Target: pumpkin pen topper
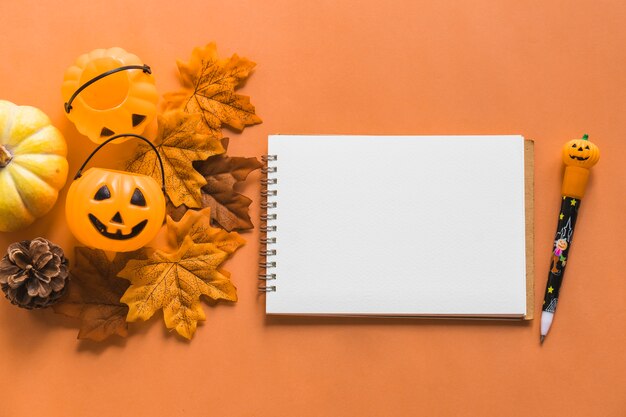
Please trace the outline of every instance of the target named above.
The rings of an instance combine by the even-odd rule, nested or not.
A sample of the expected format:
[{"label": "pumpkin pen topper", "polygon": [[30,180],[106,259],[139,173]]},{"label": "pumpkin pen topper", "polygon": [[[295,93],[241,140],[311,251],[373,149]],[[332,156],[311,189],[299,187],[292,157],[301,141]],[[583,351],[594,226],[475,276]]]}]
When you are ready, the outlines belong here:
[{"label": "pumpkin pen topper", "polygon": [[[69,189],[66,202],[66,218],[70,231],[82,243],[90,247],[117,252],[126,252],[136,250],[144,246],[154,238],[162,226],[165,215],[165,177],[163,164],[157,149],[148,139],[136,134],[119,134],[105,141],[94,150],[79,169]],[[111,169],[91,168],[83,173],[85,166],[100,149],[111,142],[122,137],[134,137],[147,143],[156,153],[159,162],[162,182],[162,187],[150,176]]]},{"label": "pumpkin pen topper", "polygon": [[598,161],[600,156],[599,148],[594,144],[588,140],[588,135],[586,134],[580,139],[575,139],[566,143],[563,148],[563,161],[566,166],[564,176],[562,187],[562,195],[574,197],[579,199],[583,199],[586,186],[588,181],[590,170]]}]

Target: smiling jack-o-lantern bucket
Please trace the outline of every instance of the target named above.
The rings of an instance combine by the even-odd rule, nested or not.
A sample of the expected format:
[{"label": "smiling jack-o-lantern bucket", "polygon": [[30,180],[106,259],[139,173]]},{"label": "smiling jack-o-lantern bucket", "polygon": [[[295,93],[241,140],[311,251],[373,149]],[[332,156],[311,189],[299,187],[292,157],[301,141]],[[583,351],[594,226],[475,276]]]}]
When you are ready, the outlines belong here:
[{"label": "smiling jack-o-lantern bucket", "polygon": [[[165,214],[165,178],[163,164],[156,147],[146,138],[133,134],[122,134],[110,138],[95,149],[78,171],[69,189],[66,201],[66,218],[70,231],[81,243],[90,247],[117,252],[127,252],[141,248],[153,239],[161,228]],[[135,137],[148,143],[156,153],[160,166],[163,187],[159,185],[153,178],[145,175],[101,168],[90,168],[84,174],[82,171],[93,156],[104,146],[112,141],[123,137]]]},{"label": "smiling jack-o-lantern bucket", "polygon": [[107,49],[97,49],[80,56],[74,65],[66,70],[62,87],[62,95],[65,102],[65,111],[68,117],[75,125],[79,132],[87,136],[95,143],[101,143],[116,134],[127,133],[141,134],[156,114],[158,95],[151,69],[136,56],[118,47]]}]

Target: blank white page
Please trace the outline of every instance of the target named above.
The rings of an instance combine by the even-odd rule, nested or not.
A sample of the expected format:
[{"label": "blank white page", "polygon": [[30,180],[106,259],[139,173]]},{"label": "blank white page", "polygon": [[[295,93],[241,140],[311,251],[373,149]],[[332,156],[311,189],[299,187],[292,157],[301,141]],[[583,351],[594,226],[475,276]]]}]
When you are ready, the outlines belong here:
[{"label": "blank white page", "polygon": [[523,317],[526,311],[525,225],[524,200],[524,139],[520,136],[310,136],[274,135],[269,137],[269,154],[278,158],[268,164],[277,168],[267,176],[278,180],[271,186],[278,194],[267,199],[278,205],[268,211],[278,216],[267,223],[277,228],[267,236],[276,238],[276,243],[267,247],[278,252],[266,260],[277,264],[266,272],[276,274],[276,279],[267,283],[277,288],[266,296],[267,314],[482,316]]}]

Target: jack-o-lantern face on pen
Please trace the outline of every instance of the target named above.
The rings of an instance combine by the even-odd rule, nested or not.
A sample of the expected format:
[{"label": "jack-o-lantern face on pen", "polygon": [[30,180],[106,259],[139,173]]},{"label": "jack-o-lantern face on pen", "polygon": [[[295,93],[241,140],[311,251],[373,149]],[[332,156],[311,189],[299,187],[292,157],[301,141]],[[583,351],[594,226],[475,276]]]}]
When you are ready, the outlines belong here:
[{"label": "jack-o-lantern face on pen", "polygon": [[80,177],[73,182],[68,193],[66,205],[66,214],[68,226],[76,238],[85,245],[95,248],[118,252],[132,251],[143,247],[155,237],[162,225],[165,213],[165,199],[160,187],[155,180],[148,176],[97,168],[91,168]]},{"label": "jack-o-lantern face on pen", "polygon": [[566,143],[563,148],[563,160],[566,165],[571,166],[576,166],[584,168],[590,168],[598,162],[599,158],[599,150],[597,146],[585,138],[581,139],[575,139]]}]

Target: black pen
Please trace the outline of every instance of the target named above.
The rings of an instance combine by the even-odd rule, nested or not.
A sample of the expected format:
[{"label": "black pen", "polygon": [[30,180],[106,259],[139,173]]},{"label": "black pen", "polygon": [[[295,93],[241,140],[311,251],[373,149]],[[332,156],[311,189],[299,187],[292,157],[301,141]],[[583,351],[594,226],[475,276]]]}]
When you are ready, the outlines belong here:
[{"label": "black pen", "polygon": [[562,199],[556,235],[554,240],[548,279],[542,310],[540,342],[543,342],[550,329],[556,309],[565,269],[567,263],[578,212],[589,177],[590,169],[598,162],[600,155],[598,147],[588,140],[586,133],[582,138],[569,141],[564,145],[562,153],[563,162],[566,166],[562,186]]}]

